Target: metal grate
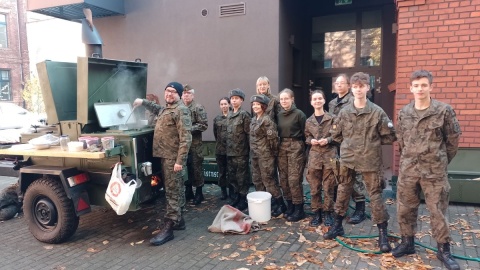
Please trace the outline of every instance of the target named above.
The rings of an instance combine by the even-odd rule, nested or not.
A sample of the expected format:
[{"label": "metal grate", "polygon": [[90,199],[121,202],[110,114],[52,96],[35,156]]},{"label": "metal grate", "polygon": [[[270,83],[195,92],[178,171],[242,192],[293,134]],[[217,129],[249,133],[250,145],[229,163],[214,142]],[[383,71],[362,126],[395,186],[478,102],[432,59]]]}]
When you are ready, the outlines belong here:
[{"label": "metal grate", "polygon": [[93,18],[98,18],[111,16],[124,15],[124,14],[109,10],[99,7],[86,3],[81,3],[79,4],[75,4],[60,6],[50,7],[41,9],[33,10],[31,11],[38,13],[50,16],[67,20],[73,20],[71,21],[80,20],[86,17],[83,13],[83,8],[90,8],[92,12]]},{"label": "metal grate", "polygon": [[239,2],[241,3],[222,5],[220,7],[220,17],[234,16],[239,15],[245,15],[246,13],[246,6],[245,2]]}]

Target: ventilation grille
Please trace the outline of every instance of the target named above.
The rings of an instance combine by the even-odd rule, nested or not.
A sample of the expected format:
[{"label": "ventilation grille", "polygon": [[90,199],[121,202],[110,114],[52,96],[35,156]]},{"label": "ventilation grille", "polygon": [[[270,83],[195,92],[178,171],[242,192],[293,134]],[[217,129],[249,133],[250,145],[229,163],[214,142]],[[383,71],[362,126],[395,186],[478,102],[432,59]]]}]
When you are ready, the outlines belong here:
[{"label": "ventilation grille", "polygon": [[246,4],[243,2],[240,3],[223,5],[220,6],[220,17],[234,16],[239,15],[245,15],[246,13]]}]

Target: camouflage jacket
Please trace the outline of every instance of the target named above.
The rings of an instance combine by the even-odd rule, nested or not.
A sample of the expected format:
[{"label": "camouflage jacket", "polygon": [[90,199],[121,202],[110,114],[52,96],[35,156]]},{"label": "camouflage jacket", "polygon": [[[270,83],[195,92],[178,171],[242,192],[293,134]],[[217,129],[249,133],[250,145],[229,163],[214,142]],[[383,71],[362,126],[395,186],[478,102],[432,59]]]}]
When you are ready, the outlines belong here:
[{"label": "camouflage jacket", "polygon": [[386,144],[391,143],[396,140],[395,133],[393,125],[385,112],[380,107],[368,100],[366,106],[358,112],[353,103],[350,104],[340,111],[338,116],[335,120],[331,130],[332,138],[328,140],[340,143],[340,160],[341,164],[358,172],[379,172],[382,168],[382,149],[381,144]]},{"label": "camouflage jacket", "polygon": [[276,124],[277,122],[277,113],[279,112],[280,108],[279,101],[278,97],[269,93],[265,95],[269,98],[270,98],[270,101],[265,112],[265,114],[269,115],[272,121],[273,120]]},{"label": "camouflage jacket", "polygon": [[235,113],[230,111],[227,118],[227,156],[249,156],[249,137],[251,117],[250,114],[241,108]]},{"label": "camouflage jacket", "polygon": [[329,102],[329,113],[333,114],[334,115],[338,115],[341,109],[354,102],[354,98],[353,94],[349,91],[339,103],[338,98],[338,96]]},{"label": "camouflage jacket", "polygon": [[397,136],[401,154],[400,159],[400,172],[404,175],[431,178],[439,178],[445,176],[447,172],[447,166],[456,154],[461,133],[460,126],[453,108],[449,105],[436,100],[432,99],[429,107],[423,116],[419,117],[415,109],[413,102],[402,108],[398,115],[397,128]]},{"label": "camouflage jacket", "polygon": [[278,153],[279,138],[278,135],[277,126],[270,116],[265,113],[258,119],[255,117],[252,118],[250,126],[250,143],[251,157],[275,157]]},{"label": "camouflage jacket", "polygon": [[208,123],[207,114],[205,109],[203,105],[197,103],[193,100],[189,105],[185,105],[190,111],[190,113],[192,124],[191,132],[192,136],[192,147],[198,146],[202,144],[202,132],[206,131],[208,127]]},{"label": "camouflage jacket", "polygon": [[192,141],[191,130],[191,120],[189,110],[180,101],[174,104],[165,107],[150,101],[144,99],[142,105],[146,107],[149,111],[158,113],[154,134],[153,149],[153,156],[168,159],[176,159],[175,163],[182,165],[186,163],[188,152]]},{"label": "camouflage jacket", "polygon": [[335,168],[336,165],[337,147],[335,143],[330,143],[324,146],[316,145],[311,145],[311,139],[317,139],[317,140],[330,137],[330,130],[334,121],[334,116],[326,111],[320,124],[317,121],[314,114],[307,119],[305,129],[306,143],[311,146],[309,154],[309,158],[308,162],[310,168],[321,169],[323,165],[328,168]]},{"label": "camouflage jacket", "polygon": [[227,116],[221,115],[219,115],[214,118],[213,125],[214,123],[213,131],[216,142],[216,149],[215,154],[218,155],[226,155],[227,133]]}]

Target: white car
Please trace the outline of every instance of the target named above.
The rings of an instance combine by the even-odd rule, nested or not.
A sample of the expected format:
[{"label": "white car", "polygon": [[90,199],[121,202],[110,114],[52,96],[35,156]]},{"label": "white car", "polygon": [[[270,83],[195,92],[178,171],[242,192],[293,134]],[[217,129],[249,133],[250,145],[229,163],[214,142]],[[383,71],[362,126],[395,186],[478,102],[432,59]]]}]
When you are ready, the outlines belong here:
[{"label": "white car", "polygon": [[29,131],[32,125],[43,125],[37,120],[38,118],[32,113],[23,108],[12,103],[0,102],[0,144],[11,143],[15,143],[19,142],[20,134]]}]

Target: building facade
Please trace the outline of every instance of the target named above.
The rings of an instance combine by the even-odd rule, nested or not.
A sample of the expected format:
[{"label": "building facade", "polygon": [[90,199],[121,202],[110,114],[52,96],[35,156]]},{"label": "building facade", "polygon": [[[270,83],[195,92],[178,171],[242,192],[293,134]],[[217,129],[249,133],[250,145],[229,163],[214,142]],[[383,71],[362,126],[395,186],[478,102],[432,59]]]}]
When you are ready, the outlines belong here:
[{"label": "building facade", "polygon": [[29,64],[26,25],[26,0],[2,0],[0,3],[0,102],[12,102],[18,105],[23,106],[22,92],[24,83],[29,73]]}]

